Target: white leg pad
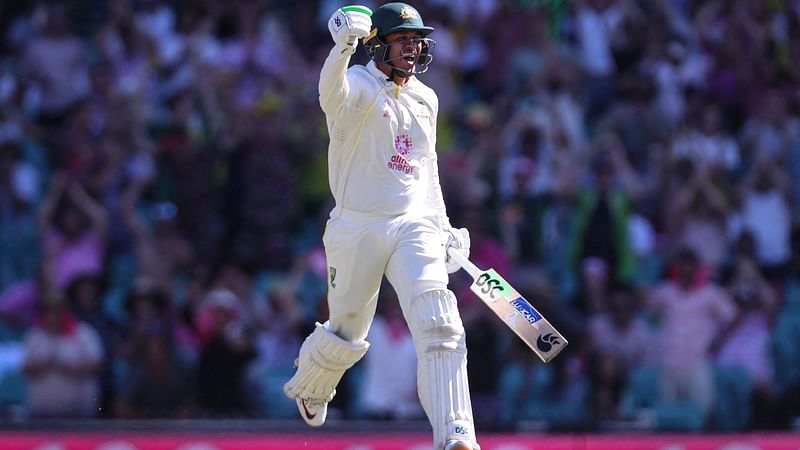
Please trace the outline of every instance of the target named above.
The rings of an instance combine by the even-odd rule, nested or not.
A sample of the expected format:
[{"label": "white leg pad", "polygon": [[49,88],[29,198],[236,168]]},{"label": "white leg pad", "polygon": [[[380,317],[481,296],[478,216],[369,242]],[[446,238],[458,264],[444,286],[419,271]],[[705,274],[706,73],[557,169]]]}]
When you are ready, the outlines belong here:
[{"label": "white leg pad", "polygon": [[435,449],[441,449],[447,440],[453,439],[476,443],[467,374],[467,355],[464,330],[457,308],[456,298],[451,291],[442,289],[427,292],[411,301],[410,327],[414,340],[418,357],[418,392],[421,403],[432,425]]},{"label": "white leg pad", "polygon": [[327,321],[325,325],[317,323],[315,329],[306,339],[302,345],[299,353],[297,373],[284,385],[284,393],[291,398],[305,398],[320,399],[330,403],[335,394],[335,389],[345,372],[364,356],[369,347],[368,341],[349,342],[337,336],[326,327]]}]

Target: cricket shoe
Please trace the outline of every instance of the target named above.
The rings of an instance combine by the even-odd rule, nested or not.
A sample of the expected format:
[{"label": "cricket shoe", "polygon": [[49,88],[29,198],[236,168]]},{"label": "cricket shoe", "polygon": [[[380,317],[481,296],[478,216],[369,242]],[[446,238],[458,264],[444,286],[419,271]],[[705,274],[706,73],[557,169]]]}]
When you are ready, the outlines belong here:
[{"label": "cricket shoe", "polygon": [[309,425],[314,427],[318,427],[324,424],[327,414],[327,402],[321,399],[301,398],[296,398],[296,402],[300,413],[305,422]]},{"label": "cricket shoe", "polygon": [[476,444],[472,444],[468,442],[461,440],[448,440],[444,447],[444,450],[480,450],[480,447]]}]

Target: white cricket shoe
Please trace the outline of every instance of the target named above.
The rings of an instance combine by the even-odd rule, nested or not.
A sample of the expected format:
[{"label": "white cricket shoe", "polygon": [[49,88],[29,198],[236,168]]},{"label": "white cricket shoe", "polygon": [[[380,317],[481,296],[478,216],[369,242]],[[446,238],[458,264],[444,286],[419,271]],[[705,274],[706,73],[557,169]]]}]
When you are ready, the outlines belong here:
[{"label": "white cricket shoe", "polygon": [[474,445],[468,442],[461,440],[448,440],[444,447],[444,450],[480,450],[480,447],[476,444]]},{"label": "white cricket shoe", "polygon": [[303,398],[296,398],[298,409],[302,417],[307,424],[314,427],[318,427],[324,424],[327,414],[327,402],[319,399]]}]

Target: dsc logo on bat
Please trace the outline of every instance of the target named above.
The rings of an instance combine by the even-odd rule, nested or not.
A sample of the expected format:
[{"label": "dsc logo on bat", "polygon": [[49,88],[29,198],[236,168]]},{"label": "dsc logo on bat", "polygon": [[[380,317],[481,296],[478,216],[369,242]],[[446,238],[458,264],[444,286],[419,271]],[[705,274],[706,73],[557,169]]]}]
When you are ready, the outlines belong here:
[{"label": "dsc logo on bat", "polygon": [[526,318],[527,321],[532,324],[537,321],[541,319],[542,317],[526,300],[519,296],[518,298],[510,302],[515,309],[520,312],[521,315]]},{"label": "dsc logo on bat", "polygon": [[484,272],[475,280],[474,284],[480,288],[480,292],[484,294],[488,294],[491,299],[496,299],[495,291],[502,291],[506,289],[501,285],[501,281],[495,278],[488,272]]}]

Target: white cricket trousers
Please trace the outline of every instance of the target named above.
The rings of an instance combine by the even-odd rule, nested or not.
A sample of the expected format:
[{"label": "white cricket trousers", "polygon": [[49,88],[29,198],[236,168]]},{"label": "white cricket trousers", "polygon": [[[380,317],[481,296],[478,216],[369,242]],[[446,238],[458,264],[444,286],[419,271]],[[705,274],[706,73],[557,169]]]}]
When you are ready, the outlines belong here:
[{"label": "white cricket trousers", "polygon": [[379,216],[337,208],[332,212],[323,237],[329,266],[329,329],[340,337],[351,342],[361,342],[366,338],[375,313],[379,289],[384,274],[397,293],[402,311],[414,339],[418,360],[417,381],[420,400],[433,428],[434,448],[441,449],[447,440],[454,439],[475,443],[475,436],[467,376],[465,335],[454,295],[447,290],[448,276],[444,259],[444,244],[437,217],[411,213],[393,217]]},{"label": "white cricket trousers", "polygon": [[409,213],[399,216],[385,216],[348,210],[337,206],[331,213],[323,237],[329,273],[328,305],[330,331],[351,342],[361,341],[366,338],[375,313],[379,288],[384,274],[396,292],[407,323],[412,327],[416,318],[409,315],[411,300],[430,290],[447,288],[448,274],[445,267],[442,237],[436,217]]}]

